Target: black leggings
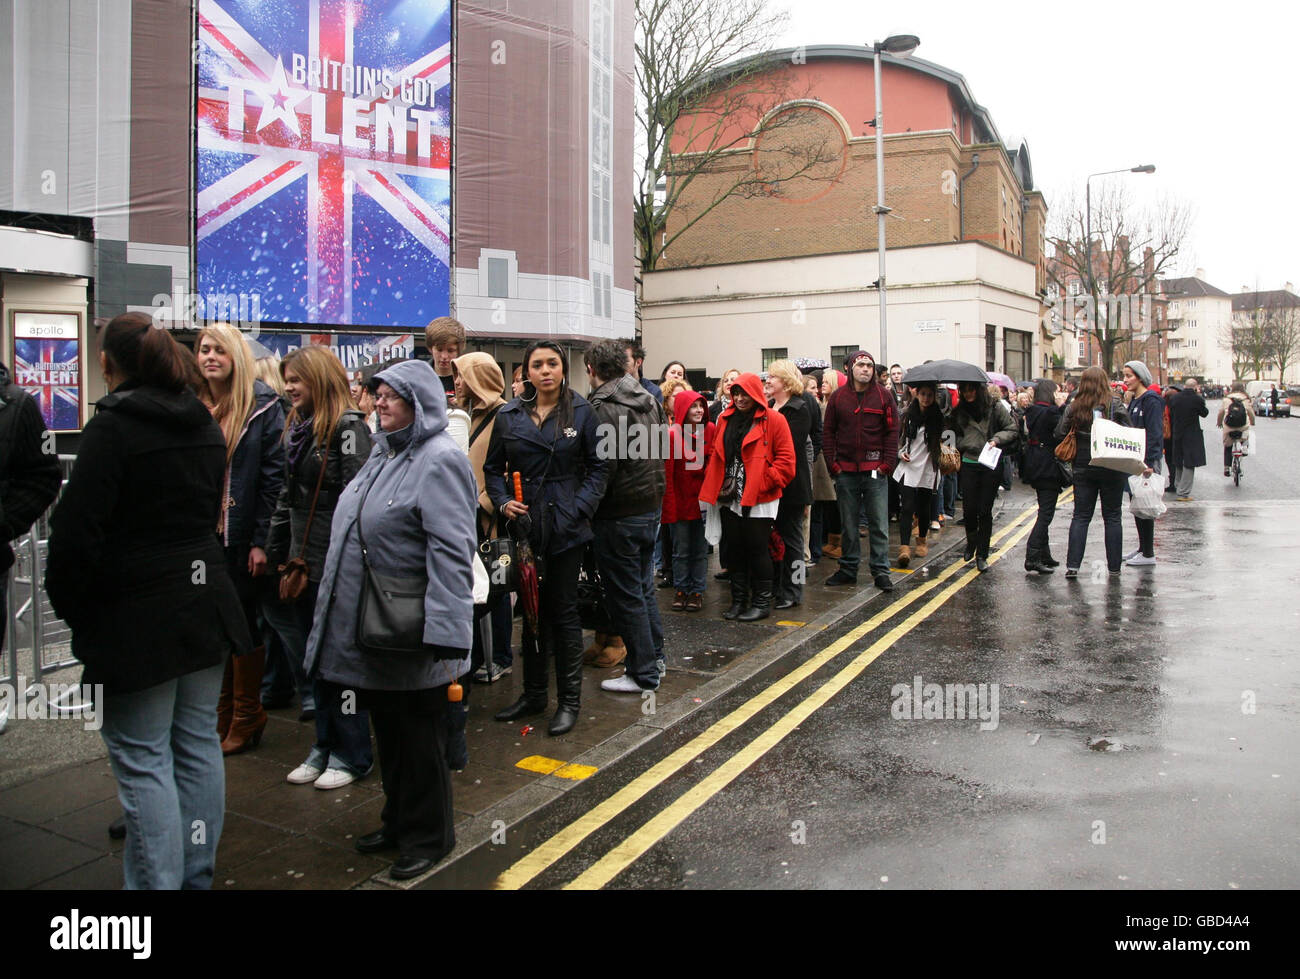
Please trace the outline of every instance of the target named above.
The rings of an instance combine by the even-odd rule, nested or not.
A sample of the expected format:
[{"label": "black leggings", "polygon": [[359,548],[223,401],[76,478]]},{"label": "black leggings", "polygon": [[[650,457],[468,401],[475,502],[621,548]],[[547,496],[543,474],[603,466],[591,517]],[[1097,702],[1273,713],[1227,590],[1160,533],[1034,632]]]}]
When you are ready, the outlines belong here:
[{"label": "black leggings", "polygon": [[959,476],[963,505],[964,526],[966,533],[967,549],[974,549],[978,558],[988,559],[992,526],[992,513],[998,487],[1001,481],[1001,472],[997,469],[990,469],[980,463],[968,463],[963,461]]},{"label": "black leggings", "polygon": [[1027,560],[1046,557],[1049,550],[1049,530],[1054,517],[1057,501],[1061,491],[1059,486],[1053,483],[1035,482],[1034,487],[1038,504],[1037,518],[1028,539],[1026,551]]},{"label": "black leggings", "polygon": [[928,488],[910,487],[899,483],[901,499],[899,522],[899,531],[900,543],[904,546],[910,546],[912,522],[914,515],[917,521],[917,538],[923,542],[928,534],[933,501],[934,489]]},{"label": "black leggings", "polygon": [[774,522],[772,518],[739,517],[727,506],[721,509],[723,533],[721,541],[724,547],[723,560],[728,570],[755,582],[762,581],[771,582],[774,576],[774,568],[769,549],[769,541]]}]

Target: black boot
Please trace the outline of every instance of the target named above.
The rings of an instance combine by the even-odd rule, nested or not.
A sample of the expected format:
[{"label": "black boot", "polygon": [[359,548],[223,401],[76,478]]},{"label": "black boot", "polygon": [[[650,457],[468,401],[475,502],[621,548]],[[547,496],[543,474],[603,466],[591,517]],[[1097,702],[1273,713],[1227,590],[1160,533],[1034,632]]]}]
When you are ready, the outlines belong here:
[{"label": "black boot", "polygon": [[579,645],[572,648],[557,649],[556,662],[558,701],[557,709],[548,728],[548,735],[555,736],[567,733],[575,726],[579,716],[583,670],[582,651]]},{"label": "black boot", "polygon": [[1050,551],[1050,545],[1045,545],[1041,553],[1040,558],[1040,563],[1049,568],[1054,568],[1059,566],[1060,562],[1054,559]]},{"label": "black boot", "polygon": [[524,687],[523,694],[509,707],[495,714],[495,720],[508,722],[543,713],[547,706],[547,690],[548,682],[547,657],[544,651],[528,636],[520,653],[523,661]]},{"label": "black boot", "polygon": [[1024,567],[1027,572],[1043,574],[1051,574],[1054,569],[1044,563],[1041,550],[1034,550],[1027,550]]},{"label": "black boot", "polygon": [[768,579],[755,579],[752,606],[737,616],[737,621],[750,622],[768,618],[773,600],[772,591],[772,581]]},{"label": "black boot", "polygon": [[747,570],[731,569],[729,579],[731,588],[732,604],[723,614],[723,618],[729,620],[736,620],[749,606],[749,575]]}]

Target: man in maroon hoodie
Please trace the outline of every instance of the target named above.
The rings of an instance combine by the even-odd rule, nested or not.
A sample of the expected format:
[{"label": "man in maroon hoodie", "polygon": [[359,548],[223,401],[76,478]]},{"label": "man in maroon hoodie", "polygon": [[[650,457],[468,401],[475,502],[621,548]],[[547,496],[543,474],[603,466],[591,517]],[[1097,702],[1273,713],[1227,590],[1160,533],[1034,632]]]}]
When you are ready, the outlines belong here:
[{"label": "man in maroon hoodie", "polygon": [[888,478],[896,463],[899,421],[896,403],[889,391],[877,382],[873,356],[859,349],[847,358],[844,366],[851,382],[837,389],[828,401],[823,426],[823,452],[835,484],[843,534],[839,568],[825,583],[830,586],[855,584],[860,562],[860,542],[857,534],[850,532],[857,525],[860,508],[865,500],[869,531],[870,553],[869,567],[877,588],[892,592],[888,554]]}]

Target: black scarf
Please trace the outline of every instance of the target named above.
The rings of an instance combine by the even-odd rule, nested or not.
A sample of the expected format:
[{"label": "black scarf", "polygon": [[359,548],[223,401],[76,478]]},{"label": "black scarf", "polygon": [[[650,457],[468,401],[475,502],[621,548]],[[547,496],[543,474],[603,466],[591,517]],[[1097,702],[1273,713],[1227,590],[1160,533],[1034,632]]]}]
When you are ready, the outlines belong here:
[{"label": "black scarf", "polygon": [[757,410],[757,405],[749,413],[742,413],[738,410],[734,411],[728,419],[724,434],[724,441],[725,461],[728,468],[740,461],[741,446],[745,437],[752,426]]}]

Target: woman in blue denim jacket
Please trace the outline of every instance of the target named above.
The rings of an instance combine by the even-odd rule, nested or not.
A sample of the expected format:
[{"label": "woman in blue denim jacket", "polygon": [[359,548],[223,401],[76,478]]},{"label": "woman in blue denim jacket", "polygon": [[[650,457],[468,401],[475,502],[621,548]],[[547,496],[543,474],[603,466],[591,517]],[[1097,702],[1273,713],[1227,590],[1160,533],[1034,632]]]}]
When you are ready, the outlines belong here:
[{"label": "woman in blue denim jacket", "polygon": [[[577,583],[584,547],[593,537],[590,521],[603,495],[607,465],[598,454],[597,420],[590,404],[567,385],[568,364],[561,348],[551,341],[538,341],[525,350],[525,392],[502,407],[497,414],[484,468],[487,491],[498,513],[510,521],[527,514],[530,524],[529,540],[538,560],[540,595],[537,637],[525,624],[522,646],[524,689],[516,703],[496,715],[498,721],[512,721],[547,710],[547,657],[552,651],[556,662],[558,707],[547,732],[552,735],[566,734],[575,725],[579,712],[582,675],[582,631],[577,605]],[[514,500],[513,473],[521,474],[523,504]]]}]

